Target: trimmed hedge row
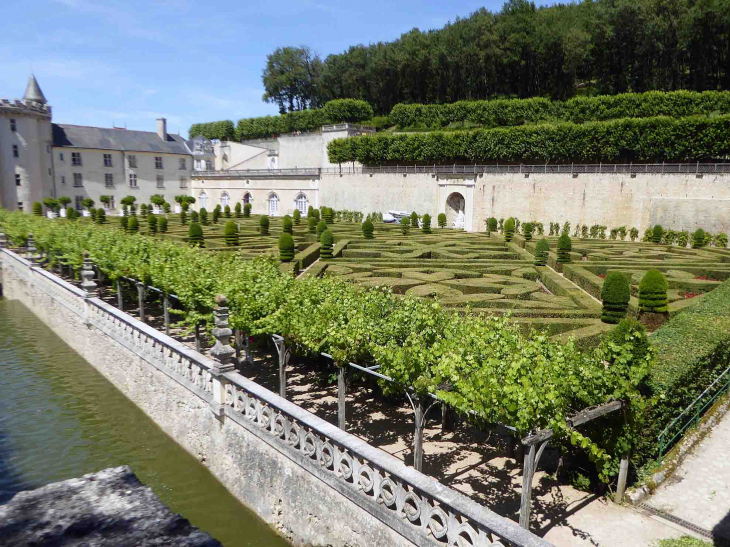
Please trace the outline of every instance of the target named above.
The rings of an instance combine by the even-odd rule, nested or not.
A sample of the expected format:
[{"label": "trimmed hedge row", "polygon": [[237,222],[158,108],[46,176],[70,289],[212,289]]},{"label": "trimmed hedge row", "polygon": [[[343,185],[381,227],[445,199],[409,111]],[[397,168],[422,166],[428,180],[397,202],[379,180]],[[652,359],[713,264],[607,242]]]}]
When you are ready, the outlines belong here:
[{"label": "trimmed hedge row", "polygon": [[628,161],[671,161],[702,160],[718,158],[730,153],[730,114],[713,118],[683,118],[657,117],[641,119],[628,118],[612,121],[581,124],[566,123],[454,132],[437,132],[414,134],[383,134],[337,139],[328,144],[329,160],[333,163],[356,161],[365,165],[386,164],[390,162],[413,163],[423,162],[434,163],[501,161],[506,162],[528,161],[551,162],[581,161],[590,162],[623,160]]},{"label": "trimmed hedge row", "polygon": [[707,115],[717,112],[730,114],[730,91],[711,91],[701,92],[685,91],[663,92],[654,91],[644,93],[629,93],[610,96],[578,97],[565,101],[553,101],[543,98],[467,101],[439,105],[397,104],[391,111],[389,118],[399,129],[420,127],[436,129],[459,123],[473,124],[486,127],[517,126],[527,123],[540,123],[552,121],[568,121],[576,123],[624,118],[643,118],[659,116],[682,117],[697,115]]},{"label": "trimmed hedge row", "polygon": [[232,140],[235,138],[235,131],[233,122],[230,120],[223,120],[220,121],[192,124],[189,130],[189,136],[191,139],[197,136],[202,136],[207,139]]}]

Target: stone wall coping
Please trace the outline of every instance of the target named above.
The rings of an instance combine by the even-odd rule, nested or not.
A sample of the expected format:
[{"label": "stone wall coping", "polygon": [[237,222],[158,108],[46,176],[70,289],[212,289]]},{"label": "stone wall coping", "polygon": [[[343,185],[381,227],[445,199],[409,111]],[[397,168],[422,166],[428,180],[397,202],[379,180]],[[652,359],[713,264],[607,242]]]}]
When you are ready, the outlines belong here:
[{"label": "stone wall coping", "polygon": [[42,268],[38,267],[32,267],[32,270],[36,273],[42,276],[52,282],[62,287],[77,296],[82,298],[86,297],[84,291],[64,280],[48,272]]},{"label": "stone wall coping", "polygon": [[31,262],[14,252],[9,249],[4,248],[0,250],[1,251],[22,264],[30,269],[32,266]]}]

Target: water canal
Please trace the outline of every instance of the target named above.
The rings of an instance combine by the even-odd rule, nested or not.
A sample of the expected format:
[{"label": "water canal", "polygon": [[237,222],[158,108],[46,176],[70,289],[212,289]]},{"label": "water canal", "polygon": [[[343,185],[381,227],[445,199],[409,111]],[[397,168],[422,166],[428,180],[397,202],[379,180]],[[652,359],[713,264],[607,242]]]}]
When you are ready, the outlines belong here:
[{"label": "water canal", "polygon": [[9,500],[15,493],[114,466],[130,465],[140,480],[154,490],[162,502],[223,543],[224,547],[283,547],[289,545],[253,513],[242,505],[192,456],[167,436],[157,425],[20,303],[0,299],[0,504]]}]

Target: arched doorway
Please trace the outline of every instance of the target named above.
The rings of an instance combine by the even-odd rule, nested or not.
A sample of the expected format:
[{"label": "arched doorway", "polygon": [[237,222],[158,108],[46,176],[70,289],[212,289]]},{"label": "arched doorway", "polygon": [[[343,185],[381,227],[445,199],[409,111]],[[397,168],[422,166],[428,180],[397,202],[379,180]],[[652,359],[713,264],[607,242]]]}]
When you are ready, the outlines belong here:
[{"label": "arched doorway", "polygon": [[445,211],[447,219],[447,227],[449,228],[453,227],[455,221],[460,220],[462,229],[464,227],[465,213],[465,206],[466,202],[464,196],[458,192],[453,192],[447,197]]}]

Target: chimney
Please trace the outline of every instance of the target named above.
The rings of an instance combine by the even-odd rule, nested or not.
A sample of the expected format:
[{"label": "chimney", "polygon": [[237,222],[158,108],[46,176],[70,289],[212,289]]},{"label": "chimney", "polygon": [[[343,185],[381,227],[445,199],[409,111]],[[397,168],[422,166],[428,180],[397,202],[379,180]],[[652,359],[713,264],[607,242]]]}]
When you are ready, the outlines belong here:
[{"label": "chimney", "polygon": [[167,127],[166,118],[157,118],[157,131],[158,135],[163,141],[167,141]]}]

